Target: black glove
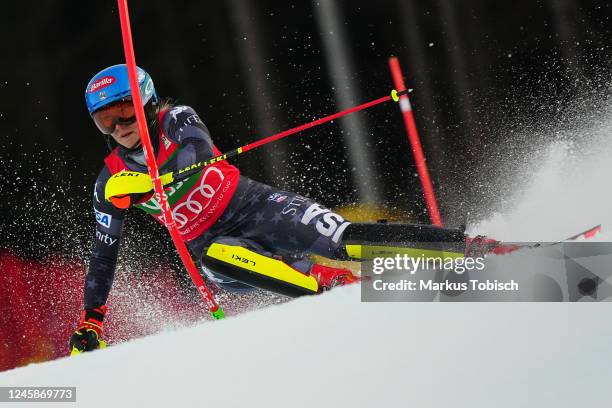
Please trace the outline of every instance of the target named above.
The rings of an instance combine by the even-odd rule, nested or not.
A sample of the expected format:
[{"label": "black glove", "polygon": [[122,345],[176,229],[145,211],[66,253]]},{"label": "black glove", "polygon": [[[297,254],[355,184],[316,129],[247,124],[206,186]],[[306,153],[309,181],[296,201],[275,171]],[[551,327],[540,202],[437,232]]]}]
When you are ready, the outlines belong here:
[{"label": "black glove", "polygon": [[82,312],[81,319],[77,329],[70,339],[70,347],[71,355],[75,355],[84,352],[106,347],[106,342],[100,338],[102,332],[103,320],[107,310],[106,304],[93,309],[87,309]]}]

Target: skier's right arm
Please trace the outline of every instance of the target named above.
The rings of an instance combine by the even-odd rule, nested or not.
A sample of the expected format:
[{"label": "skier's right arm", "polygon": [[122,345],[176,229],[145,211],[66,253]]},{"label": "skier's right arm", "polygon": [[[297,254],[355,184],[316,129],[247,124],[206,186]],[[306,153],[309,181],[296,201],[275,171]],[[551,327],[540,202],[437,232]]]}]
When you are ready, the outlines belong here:
[{"label": "skier's right arm", "polygon": [[93,205],[96,221],[96,228],[94,238],[94,244],[84,288],[84,308],[79,325],[70,342],[71,350],[86,351],[100,347],[100,337],[102,330],[102,323],[106,310],[106,303],[113,281],[116,266],[123,221],[126,210],[118,209],[104,199],[104,189],[110,174],[106,166],[99,175],[94,188]]},{"label": "skier's right arm", "polygon": [[85,286],[84,297],[85,309],[95,308],[100,306],[106,302],[114,277],[123,223],[126,210],[117,208],[104,199],[104,188],[111,174],[106,167],[101,171],[94,188],[93,205],[96,221],[96,228],[94,238],[94,244]]}]

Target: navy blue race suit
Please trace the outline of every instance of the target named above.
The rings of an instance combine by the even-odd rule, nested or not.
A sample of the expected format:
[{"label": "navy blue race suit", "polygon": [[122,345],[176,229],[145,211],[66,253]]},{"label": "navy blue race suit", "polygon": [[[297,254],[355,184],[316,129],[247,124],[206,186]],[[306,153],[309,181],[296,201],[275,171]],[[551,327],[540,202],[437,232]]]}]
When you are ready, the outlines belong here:
[{"label": "navy blue race suit", "polygon": [[[196,262],[207,246],[214,242],[218,242],[242,245],[265,255],[281,255],[284,261],[304,273],[308,273],[312,264],[305,256],[312,253],[331,258],[343,258],[342,233],[350,223],[311,200],[291,192],[282,191],[240,175],[238,186],[228,206],[213,226],[197,238],[187,243]],[[93,203],[96,219],[95,242],[85,283],[85,309],[93,309],[106,303],[113,281],[125,214],[127,210],[117,208],[103,198],[105,186],[111,174],[106,165],[99,174],[94,188]],[[177,106],[164,116],[163,123],[153,125],[161,126],[166,136],[179,145],[178,152],[171,162],[164,166],[164,172],[174,171],[187,166],[213,157],[213,143],[209,131],[191,107]],[[119,155],[130,170],[147,173],[147,169],[142,148],[131,149],[120,147]],[[214,277],[214,271],[205,271],[210,277],[223,287],[223,277]],[[226,282],[226,288],[245,289],[238,283]],[[151,137],[156,150],[160,140],[156,137]]]}]

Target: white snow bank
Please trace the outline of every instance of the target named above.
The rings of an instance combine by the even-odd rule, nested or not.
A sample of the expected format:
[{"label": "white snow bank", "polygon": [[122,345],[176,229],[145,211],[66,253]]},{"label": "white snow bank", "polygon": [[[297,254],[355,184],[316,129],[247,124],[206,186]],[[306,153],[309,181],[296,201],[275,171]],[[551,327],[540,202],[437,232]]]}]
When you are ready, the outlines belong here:
[{"label": "white snow bank", "polygon": [[[605,406],[610,400],[609,385],[612,381],[611,313],[610,303],[568,304],[492,303],[488,304],[452,303],[360,303],[358,286],[335,290],[322,296],[306,298],[220,321],[140,339],[82,356],[33,365],[0,373],[0,386],[76,386],[78,407],[311,407],[319,406],[380,407],[406,406],[423,407],[548,407]],[[57,407],[75,406],[70,403],[57,403]]]},{"label": "white snow bank", "polygon": [[[524,180],[518,189],[504,190],[504,180],[499,181],[499,190],[495,191],[504,207],[510,207],[493,214],[485,220],[469,227],[469,232],[476,234],[484,234],[506,241],[553,241],[562,239],[598,224],[603,224],[603,232],[595,240],[612,241],[612,213],[610,205],[612,198],[612,140],[610,136],[612,129],[612,108],[595,121],[577,130],[564,132],[569,133],[549,144],[543,149],[534,149],[530,158],[531,163],[524,166],[522,175],[516,176]],[[511,163],[518,162],[519,158],[513,156],[509,153],[507,160]],[[522,163],[514,166],[523,167]]]}]

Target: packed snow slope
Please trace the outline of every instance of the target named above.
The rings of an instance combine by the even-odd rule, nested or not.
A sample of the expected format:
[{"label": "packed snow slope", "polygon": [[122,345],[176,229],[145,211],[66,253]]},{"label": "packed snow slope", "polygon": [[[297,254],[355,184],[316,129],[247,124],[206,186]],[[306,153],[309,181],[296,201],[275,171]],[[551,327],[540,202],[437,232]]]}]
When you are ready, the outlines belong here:
[{"label": "packed snow slope", "polygon": [[612,327],[609,323],[610,304],[533,304],[417,303],[359,303],[359,286],[336,289],[322,296],[306,298],[220,321],[140,339],[88,354],[25,367],[0,373],[0,385],[5,386],[77,386],[77,406],[89,408],[135,406],[158,407],[306,407],[325,406],[371,407],[404,406],[433,407],[573,407],[593,404],[603,406],[610,402],[612,347]]}]

